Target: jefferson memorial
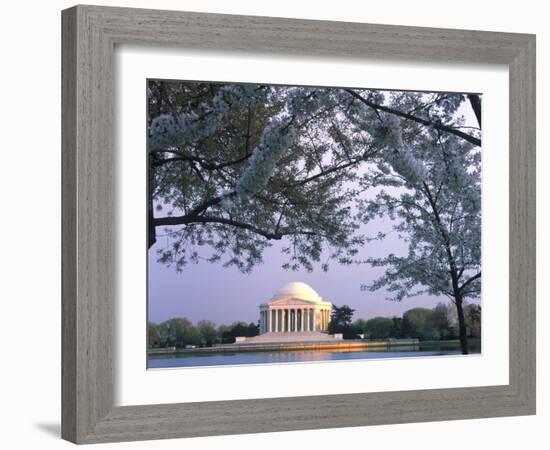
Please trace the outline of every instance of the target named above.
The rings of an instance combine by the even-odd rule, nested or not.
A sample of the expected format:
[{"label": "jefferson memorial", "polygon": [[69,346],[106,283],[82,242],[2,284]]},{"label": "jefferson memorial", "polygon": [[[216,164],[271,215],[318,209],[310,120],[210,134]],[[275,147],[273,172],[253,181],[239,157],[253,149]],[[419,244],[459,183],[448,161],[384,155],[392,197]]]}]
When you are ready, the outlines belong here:
[{"label": "jefferson memorial", "polygon": [[247,338],[239,341],[259,343],[268,342],[303,341],[322,341],[338,339],[342,337],[328,335],[328,327],[333,303],[323,300],[316,291],[303,282],[291,282],[282,287],[269,301],[260,305],[260,335],[252,338]]}]

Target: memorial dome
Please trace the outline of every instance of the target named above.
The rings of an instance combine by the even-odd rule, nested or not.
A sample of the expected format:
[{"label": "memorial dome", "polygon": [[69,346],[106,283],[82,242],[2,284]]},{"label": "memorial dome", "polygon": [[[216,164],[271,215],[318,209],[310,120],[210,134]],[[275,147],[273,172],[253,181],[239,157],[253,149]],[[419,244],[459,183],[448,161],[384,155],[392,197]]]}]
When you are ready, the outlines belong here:
[{"label": "memorial dome", "polygon": [[277,293],[273,296],[272,301],[278,300],[289,299],[297,299],[315,303],[320,303],[324,301],[315,290],[305,283],[301,282],[290,282],[282,287]]}]

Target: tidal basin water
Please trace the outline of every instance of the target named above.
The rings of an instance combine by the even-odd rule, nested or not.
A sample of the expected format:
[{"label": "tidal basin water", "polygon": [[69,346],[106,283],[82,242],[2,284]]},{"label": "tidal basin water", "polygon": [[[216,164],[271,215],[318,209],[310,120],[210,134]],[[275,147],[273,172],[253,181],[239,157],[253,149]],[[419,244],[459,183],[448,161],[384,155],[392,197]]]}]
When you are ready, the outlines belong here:
[{"label": "tidal basin water", "polygon": [[[166,355],[148,355],[148,369],[184,367],[219,366],[230,365],[287,363],[325,361],[352,360],[419,357],[453,355],[461,355],[460,349],[456,343],[437,343],[421,344],[417,346],[401,347],[392,352],[385,349],[370,349],[366,351],[311,350],[305,351],[262,351],[206,353],[195,352],[191,353],[177,353]],[[480,344],[470,345],[470,354],[480,354]]]}]

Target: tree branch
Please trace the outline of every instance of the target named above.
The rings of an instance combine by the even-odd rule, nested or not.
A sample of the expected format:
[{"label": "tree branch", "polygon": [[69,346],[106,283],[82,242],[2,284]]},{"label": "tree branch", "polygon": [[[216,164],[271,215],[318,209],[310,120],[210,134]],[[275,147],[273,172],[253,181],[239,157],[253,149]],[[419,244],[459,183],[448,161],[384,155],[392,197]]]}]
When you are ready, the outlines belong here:
[{"label": "tree branch", "polygon": [[479,95],[473,94],[468,94],[468,98],[477,120],[480,128],[482,127],[481,105],[481,99]]},{"label": "tree branch", "polygon": [[481,140],[475,137],[456,129],[428,120],[379,104],[373,102],[363,97],[358,93],[351,89],[345,89],[345,91],[366,105],[378,111],[382,111],[399,116],[400,117],[443,131],[453,134],[477,146],[481,146]]},{"label": "tree branch", "polygon": [[217,170],[246,161],[252,154],[248,153],[244,156],[235,160],[225,162],[217,164],[208,161],[202,158],[196,156],[190,155],[178,150],[158,150],[153,153],[165,153],[177,155],[171,158],[158,159],[151,163],[154,168],[174,161],[195,162],[199,164],[202,167],[208,170]]},{"label": "tree branch", "polygon": [[334,166],[325,170],[319,172],[309,177],[299,180],[292,184],[287,187],[291,188],[298,187],[306,184],[317,179],[331,174],[338,171],[348,168],[364,161],[370,156],[369,152],[367,151],[362,156],[344,164]]},{"label": "tree branch", "polygon": [[315,232],[305,230],[303,231],[284,231],[272,232],[262,229],[250,224],[232,219],[222,217],[202,216],[191,217],[188,215],[183,216],[178,216],[158,218],[154,218],[154,226],[167,226],[184,225],[196,223],[213,223],[233,226],[239,228],[248,230],[264,237],[269,240],[279,240],[288,235],[300,234],[309,235],[316,235]]},{"label": "tree branch", "polygon": [[462,292],[464,292],[465,287],[466,287],[470,284],[477,279],[479,279],[481,276],[481,272],[478,272],[477,274],[471,277],[463,283],[459,290]]}]

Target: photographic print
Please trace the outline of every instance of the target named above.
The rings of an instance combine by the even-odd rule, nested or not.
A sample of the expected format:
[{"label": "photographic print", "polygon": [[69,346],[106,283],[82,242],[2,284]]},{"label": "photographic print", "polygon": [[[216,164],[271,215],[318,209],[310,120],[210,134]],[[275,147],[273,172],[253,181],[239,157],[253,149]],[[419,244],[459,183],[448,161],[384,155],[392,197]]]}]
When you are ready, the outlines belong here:
[{"label": "photographic print", "polygon": [[148,280],[147,367],[151,369],[251,364],[298,363],[345,360],[476,355],[481,353],[481,207],[482,97],[480,93],[426,92],[360,88],[297,86],[148,79],[147,84],[147,242]]}]

